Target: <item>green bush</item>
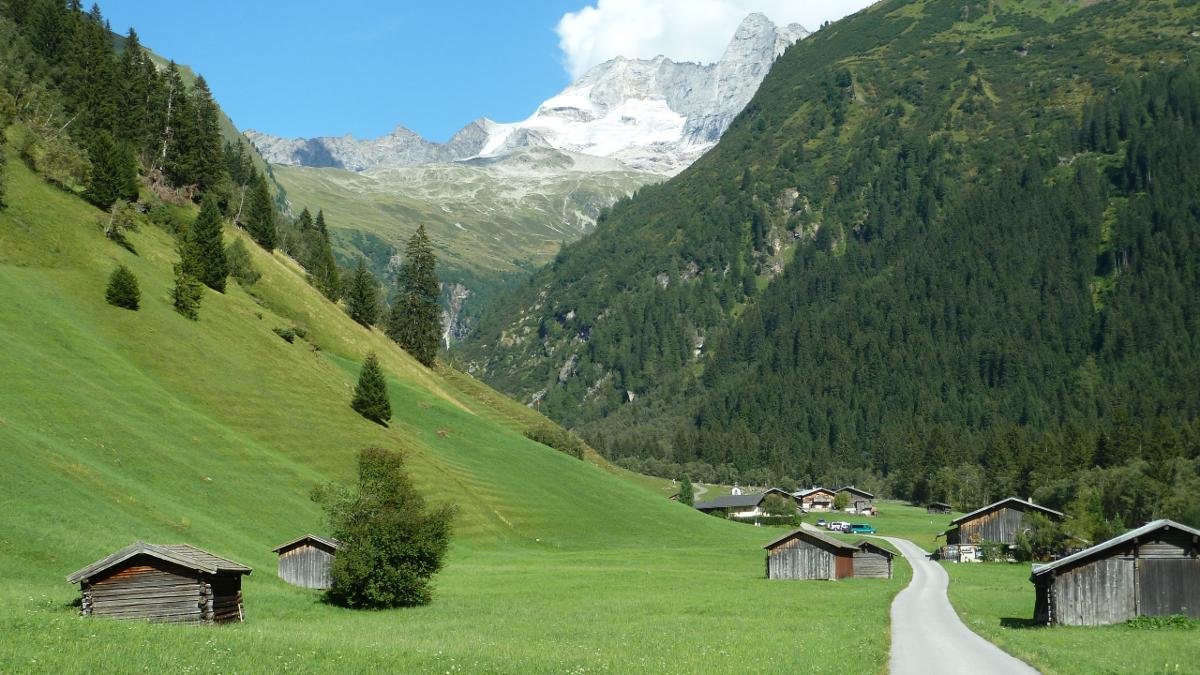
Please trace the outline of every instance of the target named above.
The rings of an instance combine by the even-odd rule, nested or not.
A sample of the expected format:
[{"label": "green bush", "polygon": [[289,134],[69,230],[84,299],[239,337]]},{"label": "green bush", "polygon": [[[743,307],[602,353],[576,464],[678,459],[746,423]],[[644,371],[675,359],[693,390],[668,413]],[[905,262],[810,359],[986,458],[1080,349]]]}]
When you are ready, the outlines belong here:
[{"label": "green bush", "polygon": [[140,288],[136,277],[125,265],[119,265],[110,276],[106,291],[106,299],[109,304],[131,310],[138,310],[140,302]]},{"label": "green bush", "polygon": [[296,336],[296,334],[294,330],[290,328],[274,328],[272,331],[288,343],[294,343]]},{"label": "green bush", "polygon": [[253,265],[249,250],[241,238],[235,238],[233,242],[227,247],[225,253],[229,274],[244,287],[252,286],[263,276]]},{"label": "green bush", "polygon": [[429,509],[423,497],[418,493],[404,467],[403,458],[399,453],[369,447],[359,454],[357,489],[353,491],[327,486],[318,489],[312,497],[326,509],[331,525],[331,534],[342,543],[331,567],[331,585],[326,596],[328,601],[345,607],[374,609],[428,604],[432,597],[431,578],[442,568],[444,556],[449,544],[454,508],[448,504]]},{"label": "green bush", "polygon": [[548,424],[543,425],[525,430],[524,434],[527,438],[577,458],[583,459],[587,446],[578,436],[562,428]]}]

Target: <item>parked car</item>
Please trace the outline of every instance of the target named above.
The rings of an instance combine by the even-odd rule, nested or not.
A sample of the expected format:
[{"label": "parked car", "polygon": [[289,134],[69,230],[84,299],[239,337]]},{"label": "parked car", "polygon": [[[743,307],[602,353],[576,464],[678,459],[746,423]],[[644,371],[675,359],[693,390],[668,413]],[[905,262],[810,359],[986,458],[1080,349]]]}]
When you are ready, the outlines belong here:
[{"label": "parked car", "polygon": [[863,523],[855,523],[850,526],[849,532],[856,534],[872,534],[876,533],[876,529],[869,524]]},{"label": "parked car", "polygon": [[825,527],[827,524],[827,520],[823,518],[817,520],[816,525],[820,527]]},{"label": "parked car", "polygon": [[828,529],[832,531],[845,532],[849,532],[851,527],[850,523],[843,521],[833,521],[835,522],[830,522],[827,526]]}]

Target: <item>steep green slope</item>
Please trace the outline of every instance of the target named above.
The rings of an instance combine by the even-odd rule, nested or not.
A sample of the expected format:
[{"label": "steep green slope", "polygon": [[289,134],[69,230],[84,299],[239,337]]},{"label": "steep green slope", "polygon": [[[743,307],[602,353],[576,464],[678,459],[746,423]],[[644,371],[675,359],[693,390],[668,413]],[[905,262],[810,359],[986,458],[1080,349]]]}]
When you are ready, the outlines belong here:
[{"label": "steep green slope", "polygon": [[356,256],[365,255],[380,278],[390,279],[394,271],[392,259],[420,224],[424,224],[438,250],[440,278],[447,287],[443,300],[449,311],[448,332],[455,340],[470,331],[480,312],[493,298],[514,286],[551,258],[561,246],[590,230],[602,209],[660,177],[621,169],[615,163],[596,159],[581,167],[588,159],[541,149],[495,162],[468,162],[356,173],[337,169],[273,166],[273,174],[286,191],[293,210],[322,208],[328,217],[337,253],[344,265],[351,267]]},{"label": "steep green slope", "polygon": [[[860,672],[878,670],[886,657],[888,603],[904,578],[781,588],[762,579],[761,543],[774,533],[706,517],[592,465],[531,442],[520,435],[538,416],[457,372],[425,370],[379,333],[358,326],[310,287],[288,259],[250,247],[263,278],[248,291],[232,282],[225,296],[206,291],[198,323],[174,313],[168,298],[175,255],[171,236],[151,227],[129,236],[137,256],[102,237],[98,211],[35,178],[15,157],[9,157],[9,206],[0,212],[0,564],[0,671],[50,671],[190,668],[218,671],[416,670],[557,671],[588,668],[649,671],[735,670],[750,661],[775,670],[828,662]],[[350,480],[355,452],[368,444],[404,450],[418,485],[432,500],[456,503],[459,513],[448,568],[437,578],[434,605],[416,610],[357,613],[322,605],[316,594],[287,586],[275,577],[271,547],[303,531],[321,531],[321,516],[307,495],[319,483]],[[188,542],[254,566],[245,584],[247,623],[214,631],[80,619],[64,575],[138,538],[165,543]],[[366,350],[376,351],[389,375],[394,419],[389,429],[365,421],[347,406],[359,361]],[[134,313],[104,303],[103,284],[116,263],[126,264],[141,280],[142,308]],[[837,604],[855,613],[856,622],[812,626],[804,606]],[[274,327],[305,326],[308,337],[290,345],[272,332]]]},{"label": "steep green slope", "polygon": [[[822,31],[785,53],[720,146],[680,177],[616,207],[598,228],[484,316],[461,358],[476,374],[522,399],[541,398],[543,412],[579,430],[612,456],[637,455],[802,480],[865,480],[904,496],[924,498],[933,485],[975,503],[993,492],[1044,487],[1080,464],[1081,455],[1056,457],[1077,428],[1091,429],[1084,446],[1126,414],[1185,428],[1196,415],[1192,368],[1198,348],[1188,336],[1194,313],[1194,282],[1194,220],[1182,217],[1162,233],[1168,253],[1125,275],[1106,262],[1122,250],[1115,237],[1145,237],[1114,222],[1149,214],[1124,210],[1123,200],[1146,189],[1118,181],[1131,135],[1105,148],[1078,145],[1086,103],[1102,104],[1123,82],[1185,62],[1199,50],[1200,6],[1193,2],[881,2]],[[1115,325],[1127,325],[1135,311],[1181,315],[1147,324],[1139,340],[1121,343],[1143,358],[1122,360],[1092,334],[1107,301],[1126,296]],[[1032,482],[1034,448],[1054,446],[1054,467]],[[1113,464],[1143,457],[1140,440],[1120,429],[1109,435],[1130,446]],[[992,456],[986,474],[955,471]],[[1186,180],[1151,200],[1189,194]],[[1142,110],[1161,110],[1166,84]],[[1159,343],[1170,344],[1171,360],[1151,355]],[[955,480],[927,480],[940,467]],[[1171,208],[1186,214],[1189,202],[1178,201]],[[1190,446],[1181,439],[1166,456]],[[1140,518],[1142,505],[1122,517]]]}]

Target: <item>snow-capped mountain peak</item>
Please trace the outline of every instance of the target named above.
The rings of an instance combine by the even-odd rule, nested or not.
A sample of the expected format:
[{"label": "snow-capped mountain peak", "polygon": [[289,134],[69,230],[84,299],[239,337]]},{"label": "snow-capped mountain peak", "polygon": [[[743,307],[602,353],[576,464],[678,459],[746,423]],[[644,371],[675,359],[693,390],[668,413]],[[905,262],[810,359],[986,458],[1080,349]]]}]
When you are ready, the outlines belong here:
[{"label": "snow-capped mountain peak", "polygon": [[270,162],[321,167],[332,166],[359,171],[481,158],[495,158],[527,147],[548,147],[567,152],[615,159],[631,169],[665,175],[677,174],[713,146],[754,94],[775,59],[789,46],[809,33],[797,24],[779,28],[763,14],[750,14],[738,28],[720,61],[710,64],[678,63],[661,55],[652,59],[615,58],[594,67],[562,92],[541,104],[529,119],[504,125],[482,117],[462,129],[446,144],[430,143],[402,126],[382,138],[362,142],[352,137],[284,140],[252,131],[246,134]]}]

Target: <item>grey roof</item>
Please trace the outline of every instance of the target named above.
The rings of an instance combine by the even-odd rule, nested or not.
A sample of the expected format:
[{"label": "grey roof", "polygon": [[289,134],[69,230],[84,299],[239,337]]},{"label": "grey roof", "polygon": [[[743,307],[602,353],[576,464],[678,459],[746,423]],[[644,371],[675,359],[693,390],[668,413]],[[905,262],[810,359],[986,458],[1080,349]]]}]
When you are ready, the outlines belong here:
[{"label": "grey roof", "polygon": [[859,550],[857,546],[852,545],[819,532],[814,531],[801,528],[788,533],[769,542],[762,547],[765,549],[770,549],[795,537],[803,538],[810,541],[823,543],[840,550],[851,551]]},{"label": "grey roof", "polygon": [[869,499],[874,499],[875,495],[874,494],[858,488],[852,485],[844,486],[835,490],[835,493],[846,492],[854,493],[865,497]]},{"label": "grey roof", "polygon": [[296,538],[280,545],[272,549],[272,551],[278,553],[285,549],[291,548],[298,544],[307,541],[311,541],[325,546],[334,550],[340,549],[341,545],[340,541],[331,537],[323,537],[309,533]]},{"label": "grey roof", "polygon": [[1060,568],[1073,566],[1075,563],[1117,546],[1160,529],[1174,529],[1190,534],[1195,537],[1200,537],[1200,530],[1166,519],[1159,519],[1106,541],[1048,564],[1035,567],[1032,572],[1031,579]]},{"label": "grey roof", "polygon": [[832,495],[837,493],[835,491],[828,488],[820,487],[814,487],[809,489],[798,491],[800,492],[795,493],[795,496],[802,498],[810,495],[814,493],[823,491],[828,493]]},{"label": "grey roof", "polygon": [[1063,513],[1031,502],[1014,497],[1009,497],[961,516],[951,521],[951,525],[957,525],[964,521],[973,519],[975,516],[1000,507],[1010,504],[1019,505],[1019,510],[1036,510],[1061,519],[1065,517]]},{"label": "grey roof", "polygon": [[143,541],[138,541],[74,573],[66,578],[69,583],[78,583],[118,565],[138,555],[145,555],[190,569],[211,574],[222,572],[233,572],[243,574],[251,574],[252,568],[220,557],[186,544],[168,545],[149,544]]},{"label": "grey roof", "polygon": [[768,495],[773,493],[792,498],[791,494],[777,488],[771,488],[762,493],[738,495],[726,495],[707,501],[694,503],[693,507],[699,510],[707,510],[721,508],[732,508],[758,506]]},{"label": "grey roof", "polygon": [[859,541],[854,544],[855,548],[862,549],[869,548],[874,550],[879,553],[883,554],[890,558],[896,554],[890,550],[870,541],[864,539]]}]

